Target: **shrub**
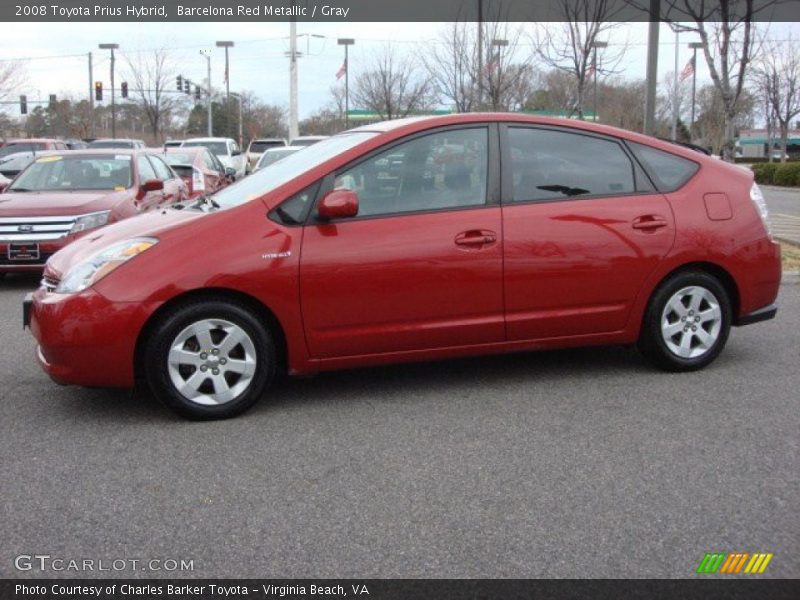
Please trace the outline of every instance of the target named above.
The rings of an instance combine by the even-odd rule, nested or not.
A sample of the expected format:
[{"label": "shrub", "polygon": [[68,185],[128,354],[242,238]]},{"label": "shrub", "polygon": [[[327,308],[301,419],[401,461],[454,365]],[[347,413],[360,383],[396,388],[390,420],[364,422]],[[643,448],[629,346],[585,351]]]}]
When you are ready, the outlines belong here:
[{"label": "shrub", "polygon": [[778,165],[774,163],[763,163],[754,165],[751,167],[754,173],[756,183],[763,184],[773,184],[774,175],[778,167]]},{"label": "shrub", "polygon": [[786,186],[796,186],[800,185],[800,164],[797,163],[785,164],[778,165],[773,176],[772,181],[775,185]]}]

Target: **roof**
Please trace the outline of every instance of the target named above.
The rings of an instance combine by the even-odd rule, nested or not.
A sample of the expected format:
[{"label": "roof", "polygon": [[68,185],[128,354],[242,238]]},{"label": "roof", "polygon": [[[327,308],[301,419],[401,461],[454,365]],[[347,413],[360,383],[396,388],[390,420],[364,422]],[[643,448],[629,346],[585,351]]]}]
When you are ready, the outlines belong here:
[{"label": "roof", "polygon": [[50,143],[62,141],[54,138],[14,138],[12,139],[8,139],[5,143],[6,145],[20,143]]},{"label": "roof", "polygon": [[222,137],[194,137],[192,138],[187,138],[183,140],[184,144],[186,142],[220,142],[233,141],[232,138]]}]

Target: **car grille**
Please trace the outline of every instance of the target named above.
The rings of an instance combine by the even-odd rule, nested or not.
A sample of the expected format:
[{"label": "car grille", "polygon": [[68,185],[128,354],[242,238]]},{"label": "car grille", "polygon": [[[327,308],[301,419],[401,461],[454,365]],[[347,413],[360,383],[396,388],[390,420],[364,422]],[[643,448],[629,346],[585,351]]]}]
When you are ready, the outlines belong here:
[{"label": "car grille", "polygon": [[54,240],[59,239],[67,235],[74,225],[75,217],[66,216],[64,217],[0,217],[0,242],[30,242]]}]

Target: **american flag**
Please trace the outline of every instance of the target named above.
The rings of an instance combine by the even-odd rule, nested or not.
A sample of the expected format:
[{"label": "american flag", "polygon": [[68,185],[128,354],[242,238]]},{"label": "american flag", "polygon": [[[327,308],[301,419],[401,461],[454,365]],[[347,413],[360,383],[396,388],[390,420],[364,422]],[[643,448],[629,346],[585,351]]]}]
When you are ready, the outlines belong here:
[{"label": "american flag", "polygon": [[680,75],[680,81],[683,81],[690,77],[695,71],[695,57],[693,56],[687,63]]},{"label": "american flag", "polygon": [[338,80],[342,78],[347,72],[347,61],[345,61],[337,72],[336,75],[336,79]]}]

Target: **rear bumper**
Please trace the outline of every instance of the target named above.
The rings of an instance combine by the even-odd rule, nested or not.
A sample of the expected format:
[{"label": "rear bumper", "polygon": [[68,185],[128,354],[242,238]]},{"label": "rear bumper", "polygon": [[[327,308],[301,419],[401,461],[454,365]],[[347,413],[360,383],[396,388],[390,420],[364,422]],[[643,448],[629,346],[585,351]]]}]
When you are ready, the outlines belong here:
[{"label": "rear bumper", "polygon": [[760,322],[772,319],[776,316],[778,309],[777,304],[774,303],[744,315],[742,315],[735,320],[733,324],[735,326],[742,326]]}]

